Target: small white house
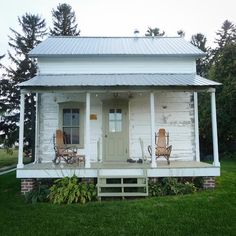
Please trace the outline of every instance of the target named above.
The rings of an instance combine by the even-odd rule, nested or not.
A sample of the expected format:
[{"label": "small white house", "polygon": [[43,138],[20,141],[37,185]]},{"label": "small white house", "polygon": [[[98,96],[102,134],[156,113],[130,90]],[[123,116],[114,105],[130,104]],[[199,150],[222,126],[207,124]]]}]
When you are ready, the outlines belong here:
[{"label": "small white house", "polygon": [[[96,178],[100,176],[137,176],[142,174],[145,167],[146,178],[170,176],[180,177],[185,176],[197,176],[212,177],[220,175],[220,167],[218,152],[215,93],[215,87],[219,84],[196,75],[196,58],[204,57],[204,53],[182,38],[178,37],[50,37],[32,50],[28,55],[32,58],[36,58],[38,62],[38,74],[30,80],[20,84],[21,92],[20,136],[19,141],[19,156],[17,170],[17,177],[29,181],[36,178],[56,178],[75,174],[79,177],[88,178]],[[199,155],[198,93],[205,91],[211,93],[211,102],[214,160],[212,164],[201,163]],[[24,97],[26,93],[36,93],[37,100],[36,111],[36,158],[34,164],[23,166],[24,108]],[[71,137],[70,142],[78,147],[81,154],[85,155],[85,166],[71,165],[66,164],[56,165],[52,163],[54,156],[53,136],[57,129],[65,130]],[[160,127],[169,132],[169,139],[172,149],[169,166],[163,158],[156,160],[154,152],[150,158],[147,147],[151,145],[153,151],[155,147],[155,133]],[[142,164],[126,162],[130,158],[136,160],[144,157],[148,160]]]}]

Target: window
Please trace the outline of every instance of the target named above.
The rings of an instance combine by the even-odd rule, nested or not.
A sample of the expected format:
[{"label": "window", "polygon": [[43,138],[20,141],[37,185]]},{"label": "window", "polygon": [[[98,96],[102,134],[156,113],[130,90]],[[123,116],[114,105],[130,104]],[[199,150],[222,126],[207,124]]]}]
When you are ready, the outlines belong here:
[{"label": "window", "polygon": [[84,114],[83,111],[83,104],[76,102],[66,102],[64,103],[60,103],[59,106],[59,128],[63,131],[64,137],[64,143],[70,145],[75,145],[81,148],[83,147],[84,134],[83,119]]},{"label": "window", "polygon": [[64,142],[67,144],[78,144],[80,143],[79,138],[79,134],[80,124],[79,120],[80,114],[80,110],[78,109],[63,109],[63,133],[65,137],[65,138]]},{"label": "window", "polygon": [[122,130],[122,110],[120,109],[109,109],[109,132],[121,132]]}]

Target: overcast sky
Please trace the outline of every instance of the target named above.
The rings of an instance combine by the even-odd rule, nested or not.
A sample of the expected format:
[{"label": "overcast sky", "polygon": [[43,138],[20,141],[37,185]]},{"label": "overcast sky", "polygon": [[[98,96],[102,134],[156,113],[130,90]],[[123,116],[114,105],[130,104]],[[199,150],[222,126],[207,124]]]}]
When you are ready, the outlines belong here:
[{"label": "overcast sky", "polygon": [[189,40],[192,35],[201,32],[207,36],[209,45],[212,45],[215,37],[215,33],[221,26],[224,20],[228,19],[236,24],[236,0],[63,0],[5,0],[1,2],[0,15],[1,28],[0,35],[0,55],[5,54],[9,48],[8,45],[8,36],[10,33],[9,27],[19,31],[19,27],[17,17],[22,15],[27,12],[37,14],[46,19],[48,27],[52,26],[51,11],[60,3],[66,3],[70,4],[76,13],[78,25],[81,32],[81,36],[132,36],[135,28],[140,31],[140,36],[145,34],[147,27],[157,27],[165,31],[167,36],[177,36],[176,30],[183,29],[186,33],[186,39]]}]

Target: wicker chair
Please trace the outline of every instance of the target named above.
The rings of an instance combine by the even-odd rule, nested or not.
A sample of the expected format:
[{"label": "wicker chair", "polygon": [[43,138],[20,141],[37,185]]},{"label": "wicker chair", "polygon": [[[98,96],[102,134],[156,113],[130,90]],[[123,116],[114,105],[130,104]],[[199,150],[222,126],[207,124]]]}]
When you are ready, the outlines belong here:
[{"label": "wicker chair", "polygon": [[[169,166],[170,162],[169,160],[172,149],[172,145],[169,145],[169,133],[165,131],[166,130],[162,128],[161,130],[160,128],[158,133],[155,133],[155,144],[156,142],[155,152],[156,158],[158,158],[162,156],[166,158],[168,164]],[[150,144],[148,147],[148,151],[151,156],[152,154],[152,148]]]},{"label": "wicker chair", "polygon": [[58,129],[54,135],[53,137],[54,143],[55,157],[53,161],[55,164],[59,164],[61,161],[62,158],[67,164],[72,164],[78,162],[85,162],[85,158],[84,155],[79,155],[78,152],[77,147],[73,146],[67,146],[67,144],[65,144],[65,136],[62,131]]}]

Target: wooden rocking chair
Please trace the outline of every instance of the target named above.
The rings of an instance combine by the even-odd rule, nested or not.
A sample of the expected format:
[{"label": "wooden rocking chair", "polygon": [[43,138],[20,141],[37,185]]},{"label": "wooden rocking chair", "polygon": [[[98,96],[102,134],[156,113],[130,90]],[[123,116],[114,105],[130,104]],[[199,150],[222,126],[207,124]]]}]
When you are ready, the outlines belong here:
[{"label": "wooden rocking chair", "polygon": [[[172,148],[172,145],[169,145],[169,133],[166,132],[165,129],[159,129],[159,132],[157,133],[155,133],[155,141],[156,145],[155,152],[156,158],[160,157],[162,156],[166,158],[168,164],[169,166],[170,162],[169,160]],[[150,144],[148,147],[148,151],[151,156],[152,154],[152,148]]]},{"label": "wooden rocking chair", "polygon": [[67,164],[72,164],[78,161],[81,162],[81,161],[85,162],[85,157],[81,155],[78,155],[77,147],[67,146],[64,141],[66,140],[65,137],[65,136],[62,131],[58,129],[57,131],[56,129],[56,133],[53,138],[54,142],[55,157],[53,161],[55,164],[59,164],[61,161],[62,158]]}]

